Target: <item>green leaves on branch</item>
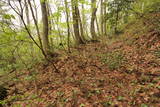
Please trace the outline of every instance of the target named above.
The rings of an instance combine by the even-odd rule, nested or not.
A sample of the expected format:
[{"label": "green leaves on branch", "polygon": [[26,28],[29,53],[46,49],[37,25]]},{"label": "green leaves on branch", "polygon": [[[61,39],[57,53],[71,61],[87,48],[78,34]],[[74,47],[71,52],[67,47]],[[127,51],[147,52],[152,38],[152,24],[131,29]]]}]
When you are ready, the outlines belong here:
[{"label": "green leaves on branch", "polygon": [[11,20],[9,19],[15,19],[14,15],[10,14],[4,14],[3,17],[5,19]]}]

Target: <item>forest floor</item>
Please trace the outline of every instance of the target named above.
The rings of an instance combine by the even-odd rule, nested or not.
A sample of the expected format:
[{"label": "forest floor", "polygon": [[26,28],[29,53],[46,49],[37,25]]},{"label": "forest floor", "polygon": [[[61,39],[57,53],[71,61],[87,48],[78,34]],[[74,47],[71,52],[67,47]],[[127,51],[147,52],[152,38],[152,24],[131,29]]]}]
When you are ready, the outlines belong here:
[{"label": "forest floor", "polygon": [[[67,55],[65,52],[61,51],[61,55],[54,62],[60,73],[55,73],[52,64],[47,65],[43,64],[32,71],[26,73],[26,71],[20,71],[27,74],[23,76],[19,79],[24,82],[17,82],[16,87],[18,90],[16,97],[10,96],[11,102],[15,102],[11,105],[20,105],[24,107],[106,107],[110,106],[119,107],[160,107],[160,41],[160,33],[153,30],[146,33],[146,36],[142,36],[134,38],[128,38],[121,40],[115,41],[111,43],[112,40],[107,40],[101,39],[101,42],[94,43],[90,43],[76,47],[71,49],[72,53]],[[13,86],[11,91],[15,90],[15,86]]]},{"label": "forest floor", "polygon": [[[96,43],[92,43],[85,45],[79,47],[74,49],[72,54],[68,55],[61,56],[56,63],[56,65],[60,71],[60,73],[54,73],[54,69],[52,65],[48,66],[44,65],[39,68],[36,73],[37,74],[36,79],[17,84],[17,87],[20,91],[25,92],[25,97],[29,97],[24,102],[24,106],[30,104],[34,107],[37,105],[37,107],[46,107],[46,104],[53,104],[49,107],[106,107],[110,105],[115,107],[115,105],[124,107],[129,106],[138,106],[147,107],[147,105],[152,105],[156,107],[160,106],[160,66],[155,57],[152,50],[145,51],[136,47],[129,46],[125,45],[121,42],[117,42],[108,47],[106,44]],[[126,59],[120,66],[114,61],[119,59],[113,59],[111,58],[109,63],[115,63],[109,69],[104,60],[106,54],[111,52],[116,52],[120,55],[123,54]],[[25,81],[26,75],[22,77],[22,81]],[[39,94],[38,98],[33,98]],[[115,70],[114,67],[119,66]],[[114,58],[113,54],[110,56]],[[160,44],[156,43],[159,47]],[[20,101],[21,104],[23,101]],[[119,54],[118,52],[122,52]]]}]

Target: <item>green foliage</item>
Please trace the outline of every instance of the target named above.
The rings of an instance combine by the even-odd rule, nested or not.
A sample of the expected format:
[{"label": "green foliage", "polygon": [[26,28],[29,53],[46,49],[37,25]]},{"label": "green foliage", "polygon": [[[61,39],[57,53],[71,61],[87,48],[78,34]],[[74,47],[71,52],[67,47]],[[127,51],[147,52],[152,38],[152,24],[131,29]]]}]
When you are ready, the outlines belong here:
[{"label": "green foliage", "polygon": [[85,107],[85,104],[81,103],[80,106],[81,107]]},{"label": "green foliage", "polygon": [[4,14],[3,17],[5,19],[15,19],[14,15],[8,14]]},{"label": "green foliage", "polygon": [[138,0],[138,2],[137,0],[133,6],[134,11],[145,14],[151,12],[159,12],[160,10],[160,6],[159,8],[160,2],[159,0]]},{"label": "green foliage", "polygon": [[[131,21],[135,20],[140,17],[146,14],[156,12],[160,12],[160,1],[158,0],[128,0],[130,1],[126,0],[112,0],[107,3],[108,7],[108,12],[105,18],[106,19],[108,24],[107,28],[110,34],[111,33],[115,33],[120,31],[121,32],[126,24],[130,23]],[[118,31],[115,31],[116,30]]]},{"label": "green foliage", "polygon": [[110,70],[114,70],[120,68],[125,60],[125,58],[122,52],[120,51],[115,51],[113,52],[109,52],[103,55],[102,60],[102,62],[108,66]]},{"label": "green foliage", "polygon": [[118,98],[118,101],[122,101],[126,99],[122,96],[118,96],[117,100]]},{"label": "green foliage", "polygon": [[132,4],[134,0],[129,1],[123,0],[111,0],[113,1],[109,1],[107,5],[108,5],[108,12],[109,10],[108,14],[105,19],[108,20],[109,25],[109,29],[112,30],[114,29],[115,30],[111,32],[117,33],[115,32],[119,32],[119,28],[121,28],[121,27],[120,25],[124,23],[127,23],[128,22],[129,12],[132,6],[131,4]]},{"label": "green foliage", "polygon": [[88,0],[79,0],[79,3],[84,4],[90,4]]},{"label": "green foliage", "polygon": [[7,70],[7,69],[9,70],[14,68],[19,69],[17,68],[22,68],[29,65],[30,67],[30,61],[34,62],[34,61],[36,57],[36,56],[32,54],[37,53],[39,53],[37,48],[36,47],[26,36],[27,36],[26,33],[22,32],[23,33],[19,32],[19,34],[14,34],[14,32],[10,32],[10,30],[8,33],[4,33],[0,35],[4,37],[0,37],[0,41],[2,44],[0,46],[1,47],[0,50],[1,51],[0,56],[1,61],[0,66],[1,66],[0,71]]},{"label": "green foliage", "polygon": [[[13,71],[17,71],[22,69],[26,69],[28,70],[32,69],[35,64],[41,62],[42,56],[41,52],[40,51],[37,47],[30,39],[28,36],[28,34],[23,30],[25,29],[21,29],[15,30],[11,29],[6,23],[2,22],[0,24],[1,26],[2,23],[3,27],[3,28],[0,27],[0,30],[3,30],[3,32],[0,32],[0,76],[4,77],[5,79],[2,79],[0,84],[4,84],[2,83],[9,80],[11,80],[17,81],[17,78],[14,78],[13,72],[12,74],[8,73],[13,70]],[[6,79],[5,77],[7,75],[8,75]]]},{"label": "green foliage", "polygon": [[110,101],[105,101],[100,103],[105,107],[108,107],[112,105],[114,103]]},{"label": "green foliage", "polygon": [[145,104],[141,104],[141,107],[147,107],[149,106]]}]

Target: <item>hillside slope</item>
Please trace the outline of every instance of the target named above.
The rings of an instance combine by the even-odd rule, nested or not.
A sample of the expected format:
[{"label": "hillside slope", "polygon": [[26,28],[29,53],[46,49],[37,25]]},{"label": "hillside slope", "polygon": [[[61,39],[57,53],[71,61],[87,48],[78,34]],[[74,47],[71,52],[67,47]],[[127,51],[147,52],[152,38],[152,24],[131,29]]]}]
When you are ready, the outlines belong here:
[{"label": "hillside slope", "polygon": [[[27,105],[31,107],[95,107],[101,107],[116,106],[125,107],[130,106],[135,107],[145,107],[152,106],[156,107],[160,106],[160,13],[150,14],[126,26],[126,30],[124,34],[120,38],[122,39],[111,43],[108,43],[114,40],[111,40],[106,39],[106,43],[91,43],[77,47],[72,49],[72,53],[68,55],[64,52],[61,52],[62,55],[55,61],[56,65],[60,72],[61,73],[55,73],[52,64],[46,65],[40,65],[31,72],[28,73],[21,77],[21,82],[19,82],[14,86],[10,87],[11,89],[10,93],[12,93],[9,97],[7,102],[13,105]],[[15,86],[19,94],[13,94],[14,89],[15,91]]]}]

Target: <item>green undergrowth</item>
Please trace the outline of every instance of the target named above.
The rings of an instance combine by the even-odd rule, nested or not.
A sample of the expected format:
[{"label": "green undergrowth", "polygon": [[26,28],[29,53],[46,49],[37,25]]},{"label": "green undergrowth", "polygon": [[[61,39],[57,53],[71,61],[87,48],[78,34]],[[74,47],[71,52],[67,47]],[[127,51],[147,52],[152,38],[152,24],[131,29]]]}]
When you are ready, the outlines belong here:
[{"label": "green undergrowth", "polygon": [[125,57],[122,51],[114,51],[112,52],[108,52],[102,55],[101,60],[103,63],[107,65],[110,70],[114,70],[119,68],[123,65],[125,61]]},{"label": "green undergrowth", "polygon": [[124,29],[126,29],[123,31],[125,31],[123,35],[122,33],[123,40],[125,40],[125,44],[126,43],[130,45],[133,45],[134,44],[134,40],[135,42],[138,38],[143,37],[147,39],[150,36],[155,34],[153,33],[157,33],[157,38],[159,38],[160,40],[160,36],[158,36],[160,32],[160,11],[158,14],[158,12],[156,13],[151,13],[142,15],[144,16],[138,17],[138,20],[134,20],[132,21],[128,24],[126,26]]}]

